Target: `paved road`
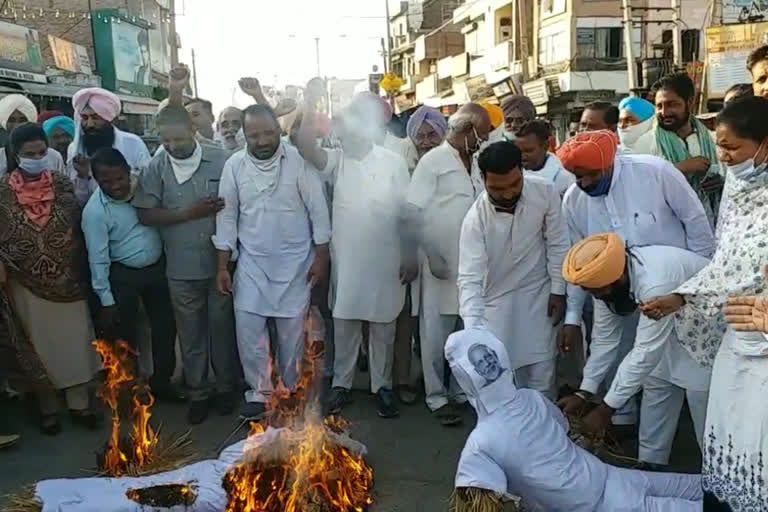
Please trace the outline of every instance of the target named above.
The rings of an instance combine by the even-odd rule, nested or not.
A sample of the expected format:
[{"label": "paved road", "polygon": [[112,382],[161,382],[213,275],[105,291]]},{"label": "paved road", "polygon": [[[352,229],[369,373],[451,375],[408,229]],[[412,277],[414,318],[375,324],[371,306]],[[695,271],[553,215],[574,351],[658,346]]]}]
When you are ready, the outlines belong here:
[{"label": "paved road", "polygon": [[[375,479],[375,512],[444,512],[451,492],[453,477],[460,450],[474,420],[472,412],[466,411],[465,426],[449,429],[441,427],[432,419],[424,405],[404,407],[400,419],[385,420],[377,418],[372,398],[359,391],[354,397],[355,401],[342,415],[353,423],[352,435],[367,445]],[[76,477],[95,467],[95,452],[102,447],[108,433],[107,424],[99,432],[90,432],[68,424],[58,437],[42,436],[33,423],[28,423],[23,432],[23,442],[13,449],[0,452],[0,495],[16,491],[23,486],[45,478],[62,477]],[[207,422],[194,428],[192,433],[201,458],[212,457],[217,447],[236,425],[236,417],[211,416]],[[163,423],[164,431],[181,432],[187,428],[184,422],[186,410],[185,406],[161,404],[156,407],[156,418]],[[20,405],[13,405],[12,415],[19,420],[26,416]]]},{"label": "paved road", "polygon": [[[344,417],[353,422],[352,435],[367,445],[375,479],[375,512],[446,512],[456,465],[464,441],[474,423],[474,414],[466,410],[464,426],[447,429],[438,425],[422,404],[403,408],[400,419],[383,420],[376,417],[372,398],[364,392],[355,392],[353,404],[345,410]],[[16,447],[0,453],[0,495],[11,492],[41,479],[57,477],[76,477],[95,467],[95,452],[102,447],[108,433],[106,424],[99,432],[91,432],[66,424],[64,432],[57,437],[42,436],[34,424],[28,423],[23,432],[23,442]],[[192,433],[201,459],[213,457],[216,449],[236,425],[236,417],[211,416],[204,424],[194,428]],[[672,462],[675,469],[693,471],[697,469],[699,456],[689,419],[685,413],[681,422]],[[186,430],[184,406],[161,404],[156,409],[155,419],[160,421],[167,432],[182,432]],[[13,404],[12,417],[20,420],[26,416],[22,406]]]}]

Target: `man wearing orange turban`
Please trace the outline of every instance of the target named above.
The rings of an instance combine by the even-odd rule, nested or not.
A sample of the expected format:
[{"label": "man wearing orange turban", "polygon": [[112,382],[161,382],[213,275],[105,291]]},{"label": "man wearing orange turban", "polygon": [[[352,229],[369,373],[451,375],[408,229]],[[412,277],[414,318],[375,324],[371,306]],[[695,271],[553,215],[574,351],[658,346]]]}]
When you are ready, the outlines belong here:
[{"label": "man wearing orange turban", "polygon": [[[580,391],[560,401],[559,405],[568,413],[578,410],[596,390],[592,383],[605,380],[612,361],[621,357],[619,351],[624,326],[621,315],[629,315],[642,303],[671,292],[707,265],[708,259],[686,250],[673,247],[656,245],[626,249],[624,241],[617,233],[601,233],[586,238],[572,247],[566,257],[562,269],[565,280],[590,292],[595,299],[595,334]],[[622,360],[601,404],[585,417],[586,428],[598,431],[608,426],[615,411],[623,406],[642,389],[643,395],[641,407],[639,437],[639,459],[647,463],[667,465],[683,400],[687,397],[698,440],[702,444],[710,376],[710,370],[696,363],[678,341],[674,316],[670,315],[657,321],[645,316],[640,317],[632,348]]]},{"label": "man wearing orange turban", "polygon": [[[591,235],[612,232],[621,236],[629,247],[656,245],[670,246],[688,250],[706,258],[712,255],[715,245],[712,229],[701,202],[682,174],[668,162],[648,155],[617,154],[615,135],[606,131],[581,133],[565,143],[558,153],[563,166],[577,176],[577,186],[569,188],[563,198],[563,214],[569,226],[571,242],[575,244]],[[578,286],[569,283],[567,295],[567,311],[560,339],[563,351],[573,347],[578,351],[582,351],[582,314],[589,311],[588,294]],[[631,347],[638,318],[636,314],[619,318],[623,323],[624,337],[620,351],[626,352]],[[632,422],[633,412],[629,408],[615,417],[616,422]],[[602,308],[613,314],[598,302],[594,306],[596,318]],[[602,335],[596,328],[591,335],[593,342]],[[585,314],[585,322],[589,334],[591,316]],[[589,382],[595,392],[602,382]]]},{"label": "man wearing orange turban", "polygon": [[587,194],[594,197],[607,194],[610,188],[613,168],[619,142],[616,134],[607,130],[584,132],[578,134],[564,143],[556,153],[564,168],[577,175],[579,187]]}]

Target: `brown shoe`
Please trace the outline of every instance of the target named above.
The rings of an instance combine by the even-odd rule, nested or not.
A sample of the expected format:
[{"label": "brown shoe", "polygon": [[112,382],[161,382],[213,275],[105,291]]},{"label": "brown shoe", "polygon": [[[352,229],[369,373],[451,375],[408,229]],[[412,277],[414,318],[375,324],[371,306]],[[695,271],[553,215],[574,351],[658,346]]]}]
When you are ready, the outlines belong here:
[{"label": "brown shoe", "polygon": [[449,403],[436,410],[432,413],[438,420],[442,426],[455,426],[460,425],[463,421],[462,417],[458,413],[454,405]]}]

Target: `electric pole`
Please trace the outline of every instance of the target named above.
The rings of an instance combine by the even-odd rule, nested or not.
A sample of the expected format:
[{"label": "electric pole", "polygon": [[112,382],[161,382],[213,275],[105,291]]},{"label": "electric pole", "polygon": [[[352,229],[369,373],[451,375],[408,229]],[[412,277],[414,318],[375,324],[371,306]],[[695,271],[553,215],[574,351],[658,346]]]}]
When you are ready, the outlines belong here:
[{"label": "electric pole", "polygon": [[194,90],[194,96],[199,98],[199,94],[197,78],[196,67],[196,61],[195,52],[194,48],[191,49],[192,69],[192,75]]},{"label": "electric pole", "polygon": [[316,61],[316,66],[317,72],[316,76],[319,77],[321,76],[320,59],[320,39],[319,37],[315,37]]},{"label": "electric pole", "polygon": [[518,10],[518,19],[520,38],[520,56],[522,68],[523,82],[529,80],[528,57],[529,53],[528,22],[527,10],[528,6],[528,0],[518,0],[516,3]]},{"label": "electric pole", "polygon": [[632,13],[631,0],[622,0],[623,10],[624,32],[624,39],[625,55],[627,64],[628,80],[628,87],[630,92],[637,88],[637,73],[636,64],[633,52],[633,30]]},{"label": "electric pole", "polygon": [[390,19],[389,0],[384,0],[385,4],[386,22],[386,36],[382,42],[382,50],[384,54],[384,73],[386,74],[389,72],[390,64],[391,49],[390,44],[391,37],[390,36]]},{"label": "electric pole", "polygon": [[682,47],[680,24],[680,0],[671,0],[673,27],[673,60],[675,68],[679,70],[683,68],[682,50],[681,45]]},{"label": "electric pole", "polygon": [[179,63],[178,58],[178,44],[176,28],[176,19],[175,0],[169,0],[169,8],[170,22],[169,27],[170,33],[171,49],[170,60],[172,69],[176,67]]}]

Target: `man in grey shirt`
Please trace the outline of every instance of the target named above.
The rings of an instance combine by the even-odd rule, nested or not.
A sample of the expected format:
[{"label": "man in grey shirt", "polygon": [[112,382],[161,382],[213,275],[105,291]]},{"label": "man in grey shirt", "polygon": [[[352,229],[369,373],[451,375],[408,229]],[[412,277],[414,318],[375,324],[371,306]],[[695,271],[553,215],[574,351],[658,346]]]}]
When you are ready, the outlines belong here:
[{"label": "man in grey shirt", "polygon": [[165,248],[170,292],[177,324],[186,384],[191,402],[188,417],[190,424],[202,423],[208,416],[209,392],[206,386],[209,361],[215,373],[218,396],[216,402],[218,411],[223,415],[231,414],[235,407],[234,383],[237,370],[233,304],[231,297],[216,292],[216,251],[210,239],[215,232],[215,215],[225,206],[218,196],[218,185],[222,170],[230,152],[197,142],[193,125],[188,114],[182,107],[172,105],[164,108],[155,118],[164,151],[157,154],[141,177],[133,203],[143,224],[159,227]]}]

